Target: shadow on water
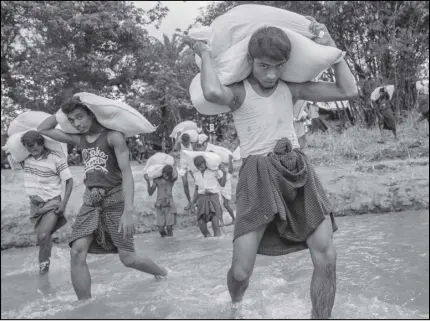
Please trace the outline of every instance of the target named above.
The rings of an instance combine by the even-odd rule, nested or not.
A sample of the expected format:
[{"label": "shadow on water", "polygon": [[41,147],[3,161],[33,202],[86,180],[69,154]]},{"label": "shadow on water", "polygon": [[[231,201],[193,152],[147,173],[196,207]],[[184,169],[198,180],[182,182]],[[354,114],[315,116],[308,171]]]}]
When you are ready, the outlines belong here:
[{"label": "shadow on water", "polygon": [[[225,234],[220,239],[202,239],[197,229],[177,230],[173,238],[163,240],[156,234],[136,236],[136,250],[170,269],[167,281],[157,281],[152,277],[122,266],[116,255],[103,256],[89,255],[88,260],[93,283],[92,290],[93,298],[86,302],[77,302],[70,280],[69,249],[63,245],[54,247],[50,276],[41,280],[37,274],[37,249],[33,248],[8,250],[1,253],[1,318],[120,318],[143,319],[147,318],[174,319],[188,318],[203,319],[221,319],[229,317],[228,310],[229,296],[226,284],[226,276],[231,260],[233,226],[224,227]],[[426,211],[338,218],[339,231],[334,235],[338,254],[338,289],[333,314],[333,318],[405,318],[429,318],[429,312],[429,216]],[[258,257],[251,283],[244,300],[244,314],[246,318],[309,318],[310,305],[309,286],[313,267],[307,250],[284,257]]]}]

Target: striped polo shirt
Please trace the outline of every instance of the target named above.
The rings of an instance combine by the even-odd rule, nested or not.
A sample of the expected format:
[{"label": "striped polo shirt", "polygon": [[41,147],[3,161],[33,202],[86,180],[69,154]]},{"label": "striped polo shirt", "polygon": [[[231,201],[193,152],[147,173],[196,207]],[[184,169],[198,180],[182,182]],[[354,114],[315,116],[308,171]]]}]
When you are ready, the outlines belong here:
[{"label": "striped polo shirt", "polygon": [[73,177],[72,176],[66,161],[63,156],[58,153],[53,151],[51,151],[37,159],[30,155],[25,161],[21,163],[25,173],[24,178],[24,183],[28,196],[36,195],[40,197],[45,201],[50,200],[60,195],[62,191],[62,182],[63,182]]}]

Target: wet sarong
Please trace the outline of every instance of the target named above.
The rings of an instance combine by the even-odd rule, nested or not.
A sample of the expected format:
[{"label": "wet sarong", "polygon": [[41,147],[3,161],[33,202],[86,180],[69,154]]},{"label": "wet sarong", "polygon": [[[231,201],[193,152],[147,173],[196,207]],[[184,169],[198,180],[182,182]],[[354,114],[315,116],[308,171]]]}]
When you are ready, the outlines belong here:
[{"label": "wet sarong", "polygon": [[286,137],[277,142],[273,152],[267,156],[250,156],[244,160],[239,174],[239,181],[237,187],[237,215],[234,233],[234,240],[263,226],[268,225],[259,246],[258,254],[274,256],[283,255],[307,248],[306,240],[310,237],[318,226],[325,220],[326,216],[330,215],[334,232],[338,229],[333,216],[331,205],[318,178],[314,169],[303,152],[299,150],[293,150],[291,143]]},{"label": "wet sarong", "polygon": [[95,235],[90,246],[88,253],[99,254],[114,253],[118,253],[118,249],[134,252],[134,247],[133,236],[124,241],[123,231],[118,232],[119,227],[124,208],[124,196],[122,186],[119,186],[107,191],[101,188],[86,189],[83,198],[83,204],[72,227],[72,234],[69,243],[70,248],[73,242],[79,239],[91,235]]},{"label": "wet sarong", "polygon": [[206,223],[211,222],[213,216],[215,216],[222,220],[222,210],[220,200],[220,195],[217,193],[209,193],[205,195],[201,194],[198,199],[197,204],[197,220],[203,219]]},{"label": "wet sarong", "polygon": [[[55,210],[51,210],[41,214],[38,213],[39,210],[43,210],[45,208],[50,208],[55,205],[60,204],[61,200],[61,195],[55,198],[45,202],[41,197],[32,195],[30,198],[30,220],[33,225],[35,230],[36,230],[43,217],[47,214]],[[58,217],[57,221],[54,227],[51,231],[51,235],[56,231],[67,223],[67,219],[65,217],[63,213],[61,214],[56,214]],[[40,245],[38,240],[36,245]]]}]

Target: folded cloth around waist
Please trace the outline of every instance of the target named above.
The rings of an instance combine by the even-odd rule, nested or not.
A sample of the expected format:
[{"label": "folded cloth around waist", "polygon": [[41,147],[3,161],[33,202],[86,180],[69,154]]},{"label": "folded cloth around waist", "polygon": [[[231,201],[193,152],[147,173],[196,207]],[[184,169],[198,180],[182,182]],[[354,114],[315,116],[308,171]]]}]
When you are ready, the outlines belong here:
[{"label": "folded cloth around waist", "polygon": [[[277,142],[273,152],[267,156],[250,156],[244,160],[240,171],[236,197],[237,211],[237,216],[234,233],[234,239],[257,229],[264,225],[268,226],[259,247],[258,253],[266,255],[282,255],[307,248],[305,241],[332,211],[331,205],[317,176],[312,166],[303,152],[299,150],[293,150],[291,143],[286,137]],[[334,231],[338,229],[331,214]]]},{"label": "folded cloth around waist", "polygon": [[207,224],[213,218],[211,217],[216,216],[220,219],[222,219],[222,213],[220,201],[220,195],[217,193],[207,193],[205,194],[200,194],[197,203],[197,219],[198,221],[202,216]]},{"label": "folded cloth around waist", "polygon": [[83,197],[84,203],[79,212],[72,228],[72,235],[69,243],[70,247],[74,241],[81,238],[93,234],[94,238],[89,249],[89,253],[99,254],[110,253],[117,253],[119,248],[133,252],[134,250],[133,238],[124,240],[122,231],[118,232],[119,226],[124,209],[124,194],[121,185],[109,190],[105,190],[101,188],[86,189]]},{"label": "folded cloth around waist", "polygon": [[[45,201],[38,196],[32,195],[30,198],[30,220],[36,230],[44,215],[54,210],[53,209],[48,211],[43,211],[44,208],[53,208],[57,205],[61,203],[61,197],[60,195],[50,200]],[[58,217],[57,221],[55,225],[51,231],[51,235],[56,231],[67,223],[67,219],[65,218],[63,213],[61,214],[56,214]]]}]

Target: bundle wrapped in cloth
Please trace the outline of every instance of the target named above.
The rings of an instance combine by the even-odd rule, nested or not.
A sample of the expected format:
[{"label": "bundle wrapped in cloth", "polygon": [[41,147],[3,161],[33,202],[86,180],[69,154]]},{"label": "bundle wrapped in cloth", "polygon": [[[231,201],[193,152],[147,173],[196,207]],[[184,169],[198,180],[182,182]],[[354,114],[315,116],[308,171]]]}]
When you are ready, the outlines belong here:
[{"label": "bundle wrapped in cloth", "polygon": [[[308,30],[311,22],[303,16],[286,10],[262,5],[247,4],[235,7],[213,21],[210,27],[198,27],[190,30],[188,34],[192,39],[206,41],[211,49],[212,64],[222,84],[229,85],[246,79],[251,72],[251,66],[248,61],[248,43],[253,33],[262,27],[267,26],[280,27],[288,36],[291,43],[291,51],[289,59],[283,68],[281,79],[288,82],[300,83],[310,81],[337,62],[345,55],[337,48],[317,44],[312,39],[316,36]],[[200,74],[197,74],[191,83],[189,90],[193,104],[201,114],[213,115],[231,111],[228,107],[211,103],[205,100],[200,83]],[[196,54],[196,63],[201,69],[201,59]]]},{"label": "bundle wrapped in cloth", "polygon": [[[86,92],[82,92],[74,95],[74,97],[79,97],[80,101],[91,110],[100,124],[106,128],[124,133],[128,138],[138,134],[147,133],[151,133],[157,129],[141,114],[137,110],[125,103],[120,101],[110,99]],[[60,109],[57,113],[56,116],[58,122],[65,132],[72,134],[76,134],[80,133],[72,126],[67,117]]]},{"label": "bundle wrapped in cloth", "polygon": [[185,161],[187,162],[188,168],[190,171],[194,173],[198,171],[198,170],[194,164],[194,158],[198,156],[202,156],[205,158],[206,164],[208,169],[213,170],[218,170],[220,165],[222,162],[221,157],[216,154],[212,152],[201,152],[187,151],[183,151]]},{"label": "bundle wrapped in cloth", "polygon": [[[31,130],[36,130],[39,125],[51,115],[47,113],[38,111],[29,111],[21,114],[14,119],[9,126],[8,131],[8,135],[9,137],[3,149],[7,152],[11,154],[11,156],[15,162],[23,162],[30,154],[21,142],[21,137],[27,132]],[[59,153],[66,157],[67,157],[67,145],[56,141],[48,137],[44,136],[46,148]],[[60,125],[56,128],[62,129]]]},{"label": "bundle wrapped in cloth", "polygon": [[395,90],[395,86],[393,85],[387,85],[385,86],[381,86],[376,88],[371,94],[371,100],[373,101],[377,101],[381,95],[381,89],[383,88],[385,92],[387,92],[389,96],[390,100],[391,99],[393,95]]},{"label": "bundle wrapped in cloth", "polygon": [[167,154],[163,153],[157,153],[155,154],[149,158],[143,170],[144,174],[148,174],[149,178],[152,180],[161,177],[163,168],[167,165],[169,165],[173,166],[174,164],[174,158],[171,156]]}]

